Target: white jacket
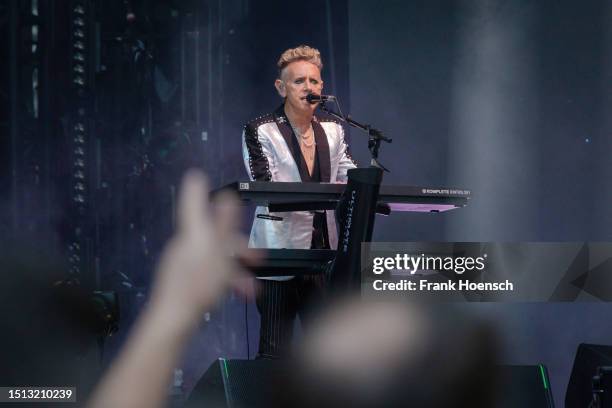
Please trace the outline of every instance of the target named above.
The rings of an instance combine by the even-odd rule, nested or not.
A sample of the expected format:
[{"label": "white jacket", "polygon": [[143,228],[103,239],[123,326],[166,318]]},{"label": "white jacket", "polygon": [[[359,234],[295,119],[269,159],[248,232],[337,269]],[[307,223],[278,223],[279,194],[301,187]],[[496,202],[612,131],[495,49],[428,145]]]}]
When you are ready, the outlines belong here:
[{"label": "white jacket", "polygon": [[[303,160],[297,139],[281,106],[274,113],[260,117],[246,124],[242,135],[244,163],[251,180],[278,182],[298,182],[302,180],[297,162]],[[271,214],[282,218],[282,221],[267,220],[255,217],[250,236],[249,247],[261,248],[309,249],[312,241],[313,213],[306,211],[297,212],[277,212]],[[339,183],[347,183],[347,170],[357,166],[348,153],[348,147],[344,139],[344,130],[341,124],[331,117],[324,117],[315,115],[312,123],[314,131],[322,182]],[[334,250],[337,246],[337,232],[333,211],[327,211],[327,222],[330,246]],[[269,214],[267,207],[257,207],[256,214]]]}]

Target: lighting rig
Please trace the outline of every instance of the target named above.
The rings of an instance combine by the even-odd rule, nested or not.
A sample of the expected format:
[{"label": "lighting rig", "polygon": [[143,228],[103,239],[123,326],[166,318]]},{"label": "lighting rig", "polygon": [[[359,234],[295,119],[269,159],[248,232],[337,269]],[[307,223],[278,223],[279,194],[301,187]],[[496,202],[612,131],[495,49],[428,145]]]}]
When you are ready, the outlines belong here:
[{"label": "lighting rig", "polygon": [[70,52],[71,64],[70,76],[72,108],[70,113],[69,128],[69,148],[71,160],[70,187],[72,214],[71,219],[72,229],[71,233],[72,237],[69,247],[70,277],[77,282],[81,280],[83,271],[88,269],[88,260],[89,241],[86,235],[90,188],[89,183],[90,175],[88,169],[88,152],[91,139],[90,130],[90,118],[93,112],[90,111],[90,95],[89,88],[91,84],[91,51],[89,46],[91,33],[90,15],[92,10],[91,4],[87,1],[80,0],[71,2],[71,24],[70,31],[71,48]]}]

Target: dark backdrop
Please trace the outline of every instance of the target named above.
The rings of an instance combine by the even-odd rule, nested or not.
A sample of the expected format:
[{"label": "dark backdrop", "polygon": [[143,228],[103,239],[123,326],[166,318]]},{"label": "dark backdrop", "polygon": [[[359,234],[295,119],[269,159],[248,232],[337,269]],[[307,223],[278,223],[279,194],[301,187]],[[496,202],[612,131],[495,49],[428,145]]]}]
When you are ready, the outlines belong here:
[{"label": "dark backdrop", "polygon": [[[375,239],[379,241],[442,240],[463,241],[559,241],[610,240],[612,233],[609,180],[612,173],[612,107],[610,98],[612,87],[612,7],[605,1],[574,2],[570,1],[421,1],[349,2],[350,85],[352,114],[384,129],[394,138],[393,146],[383,146],[382,161],[393,171],[384,177],[387,184],[444,185],[471,188],[474,196],[467,208],[443,214],[397,214],[376,220]],[[549,368],[557,407],[561,404],[578,342],[610,343],[612,331],[606,323],[610,305],[599,303],[541,304],[478,304],[465,306],[497,321],[506,342],[506,362],[516,364],[545,363]],[[368,155],[365,146],[354,133],[353,150],[362,163]]]}]

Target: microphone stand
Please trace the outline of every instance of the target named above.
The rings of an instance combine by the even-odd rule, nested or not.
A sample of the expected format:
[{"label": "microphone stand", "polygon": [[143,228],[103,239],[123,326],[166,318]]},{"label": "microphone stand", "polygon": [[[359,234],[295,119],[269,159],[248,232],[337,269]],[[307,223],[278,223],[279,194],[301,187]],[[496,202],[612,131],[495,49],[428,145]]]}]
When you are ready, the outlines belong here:
[{"label": "microphone stand", "polygon": [[337,98],[334,98],[339,113],[333,112],[325,105],[326,101],[321,101],[319,107],[325,112],[351,126],[362,130],[367,133],[369,138],[368,143],[368,148],[371,154],[371,161],[369,165],[380,168],[387,172],[391,172],[381,164],[378,160],[379,151],[382,140],[390,144],[393,138],[389,138],[383,135],[381,131],[367,124],[362,124],[354,120],[348,115],[344,116],[341,109]]},{"label": "microphone stand", "polygon": [[382,182],[384,171],[390,172],[377,160],[382,140],[390,144],[393,140],[384,136],[381,131],[376,129],[369,125],[360,123],[354,120],[348,115],[343,114],[337,99],[333,98],[339,113],[332,111],[325,106],[325,101],[321,101],[320,106],[323,111],[351,126],[367,132],[369,140],[368,145],[371,155],[370,167],[364,168],[355,168],[347,170],[347,181],[345,189],[337,204],[335,215],[337,222],[339,239],[335,258],[326,273],[332,290],[340,293],[347,292],[358,292],[361,287],[361,273],[362,247],[361,242],[371,242],[380,186]]},{"label": "microphone stand", "polygon": [[321,109],[332,116],[351,126],[367,132],[369,140],[368,145],[371,155],[370,167],[349,169],[347,173],[347,183],[344,191],[336,207],[335,216],[337,221],[339,242],[335,259],[327,271],[330,287],[337,292],[358,292],[361,286],[361,265],[362,253],[361,242],[371,242],[380,186],[384,171],[390,172],[377,160],[382,140],[390,144],[393,140],[383,135],[381,131],[369,125],[360,123],[354,120],[348,115],[344,116],[341,109],[337,98],[333,98],[339,113],[334,112],[327,108],[323,99],[320,104]]}]

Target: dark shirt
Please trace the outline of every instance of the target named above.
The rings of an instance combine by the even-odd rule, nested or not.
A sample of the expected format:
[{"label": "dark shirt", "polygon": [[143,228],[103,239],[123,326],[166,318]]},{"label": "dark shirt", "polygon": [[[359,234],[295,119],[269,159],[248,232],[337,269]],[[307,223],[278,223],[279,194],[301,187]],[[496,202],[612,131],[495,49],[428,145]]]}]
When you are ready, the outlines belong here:
[{"label": "dark shirt", "polygon": [[[313,232],[311,244],[311,249],[330,249],[329,242],[326,218],[325,212],[315,212],[313,219]],[[300,152],[300,159],[298,165],[300,167],[300,171],[302,182],[321,182],[321,173],[320,168],[318,146],[315,146],[314,164],[312,174],[309,174],[306,161],[302,154],[297,137],[294,137],[294,143],[298,144],[294,147],[296,152]]]}]

